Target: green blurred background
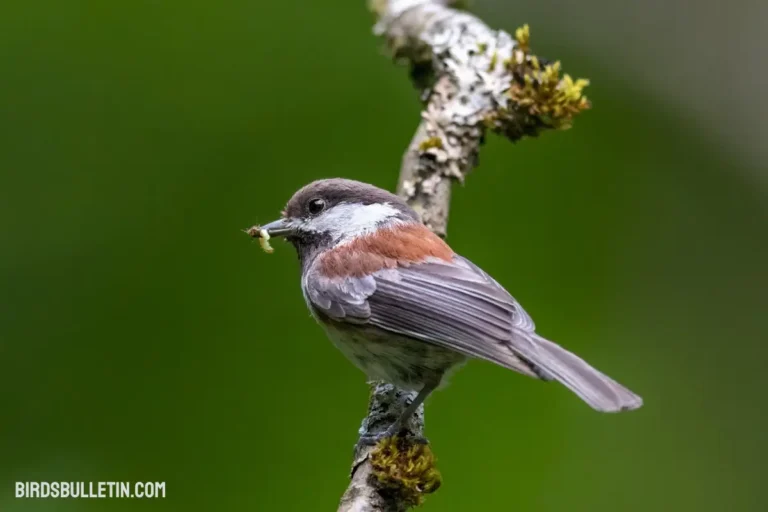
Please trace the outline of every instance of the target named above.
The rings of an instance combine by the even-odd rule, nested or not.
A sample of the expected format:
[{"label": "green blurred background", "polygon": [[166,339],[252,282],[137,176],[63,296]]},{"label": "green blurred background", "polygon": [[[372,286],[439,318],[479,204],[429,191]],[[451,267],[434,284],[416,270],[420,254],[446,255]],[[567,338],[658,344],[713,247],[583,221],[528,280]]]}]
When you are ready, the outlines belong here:
[{"label": "green blurred background", "polygon": [[[273,219],[295,189],[313,179],[343,175],[393,189],[401,156],[418,122],[419,104],[405,72],[382,56],[364,2],[152,1],[9,1],[0,7],[0,508],[3,512],[169,510],[334,510],[343,490],[368,391],[363,376],[327,342],[303,305],[294,250],[278,240],[275,254],[267,257],[239,229]],[[651,23],[644,38],[601,15],[611,2],[586,1],[577,18],[491,0],[476,0],[473,10],[507,31],[528,21],[538,53],[564,60],[566,71],[591,78],[594,109],[578,119],[574,129],[515,144],[491,137],[466,187],[456,187],[449,228],[451,245],[497,278],[527,307],[544,335],[564,344],[645,397],[644,409],[617,416],[596,414],[560,386],[542,384],[480,362],[471,363],[427,403],[427,427],[445,484],[424,506],[425,511],[526,510],[551,511],[766,511],[766,350],[768,174],[763,137],[731,137],[759,115],[731,124],[716,115],[736,111],[725,102],[748,98],[737,75],[713,76],[733,89],[709,82],[704,100],[689,99],[703,84],[669,69],[714,72],[717,58],[703,51],[700,62],[677,58],[689,50],[683,22],[675,45],[655,55],[657,68],[638,58],[659,39]],[[14,481],[167,481],[166,500],[16,500]],[[668,19],[671,10],[656,3],[643,11],[651,20]],[[754,109],[763,108],[762,89],[751,91]]]}]

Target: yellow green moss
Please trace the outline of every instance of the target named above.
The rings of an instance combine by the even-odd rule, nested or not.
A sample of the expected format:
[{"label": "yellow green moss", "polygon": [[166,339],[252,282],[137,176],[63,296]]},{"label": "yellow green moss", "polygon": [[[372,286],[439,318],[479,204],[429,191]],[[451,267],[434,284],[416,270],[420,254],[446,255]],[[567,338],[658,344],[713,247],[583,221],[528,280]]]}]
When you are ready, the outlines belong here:
[{"label": "yellow green moss", "polygon": [[516,78],[509,90],[509,95],[514,102],[540,121],[544,126],[557,129],[566,129],[571,127],[574,116],[591,107],[590,102],[583,93],[584,88],[590,84],[586,79],[573,79],[567,73],[561,77],[561,65],[559,61],[551,64],[542,65],[538,57],[530,53],[530,30],[527,24],[521,28],[517,29],[515,35],[518,45],[518,49],[522,54],[508,61],[508,67]]},{"label": "yellow green moss", "polygon": [[495,51],[491,57],[489,65],[488,72],[490,72],[494,70],[498,61],[498,53],[496,52]]},{"label": "yellow green moss", "polygon": [[491,112],[483,117],[482,122],[485,128],[492,130],[497,128],[497,123],[499,119],[499,114],[496,112]]},{"label": "yellow green moss", "polygon": [[473,1],[471,0],[451,0],[453,1],[449,4],[455,9],[460,10],[469,10],[472,6]]},{"label": "yellow green moss", "polygon": [[369,0],[368,5],[369,10],[378,16],[382,16],[386,11],[388,4],[388,0]]},{"label": "yellow green moss", "polygon": [[515,38],[518,44],[518,46],[522,51],[526,53],[530,51],[529,45],[530,41],[530,29],[528,24],[525,24],[521,27],[516,29],[515,34]]},{"label": "yellow green moss", "polygon": [[414,444],[401,437],[393,437],[381,440],[371,453],[370,458],[374,475],[381,485],[389,491],[398,493],[403,500],[410,506],[416,506],[422,503],[425,495],[435,492],[441,486],[441,475],[435,467],[435,456],[427,444]]},{"label": "yellow green moss", "polygon": [[434,137],[430,137],[424,140],[419,144],[419,148],[422,152],[432,148],[438,148],[438,149],[443,147],[442,138],[435,136]]}]

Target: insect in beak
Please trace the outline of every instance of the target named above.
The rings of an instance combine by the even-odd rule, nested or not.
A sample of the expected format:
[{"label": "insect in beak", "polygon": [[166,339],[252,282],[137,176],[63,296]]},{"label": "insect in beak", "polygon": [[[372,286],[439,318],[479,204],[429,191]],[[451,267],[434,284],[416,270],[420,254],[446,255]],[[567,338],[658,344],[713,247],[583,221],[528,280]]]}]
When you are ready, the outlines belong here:
[{"label": "insect in beak", "polygon": [[248,235],[254,238],[258,238],[261,246],[264,251],[271,254],[273,250],[269,243],[270,237],[289,236],[296,230],[292,227],[290,220],[284,218],[274,221],[262,226],[256,225],[245,231]]}]

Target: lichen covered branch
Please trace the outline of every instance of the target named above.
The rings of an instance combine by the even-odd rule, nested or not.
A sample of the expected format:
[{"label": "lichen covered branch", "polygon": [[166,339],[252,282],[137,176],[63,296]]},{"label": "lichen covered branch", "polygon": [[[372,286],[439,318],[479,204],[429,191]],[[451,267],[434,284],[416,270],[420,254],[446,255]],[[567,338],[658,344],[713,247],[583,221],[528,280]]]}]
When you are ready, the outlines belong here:
[{"label": "lichen covered branch", "polygon": [[532,53],[530,45],[530,32],[527,25],[517,30],[513,36],[502,30],[492,30],[476,16],[447,7],[448,1],[428,0],[379,0],[373,6],[379,18],[375,31],[386,39],[388,48],[396,59],[410,64],[417,87],[423,89],[426,103],[420,125],[405,157],[398,192],[409,201],[422,216],[425,223],[439,235],[446,236],[450,182],[453,178],[462,181],[476,164],[479,148],[488,130],[501,134],[514,141],[526,136],[534,136],[544,129],[564,129],[570,127],[575,115],[590,107],[582,90],[589,84],[585,79],[573,80],[568,74],[561,76],[560,62],[550,63]]},{"label": "lichen covered branch", "polygon": [[[374,31],[384,38],[394,58],[409,65],[414,84],[421,92],[425,105],[418,128],[403,157],[397,191],[421,216],[426,225],[440,236],[446,236],[452,181],[462,181],[476,165],[480,146],[489,130],[515,141],[527,136],[534,136],[546,129],[565,129],[571,126],[574,116],[591,106],[582,91],[589,84],[585,79],[573,80],[568,74],[561,76],[560,62],[550,63],[535,55],[530,49],[530,32],[527,25],[517,29],[514,36],[502,31],[492,30],[477,17],[450,7],[458,2],[448,0],[373,0],[372,7],[378,18]],[[360,445],[356,448],[350,484],[341,501],[339,512],[401,512],[419,504],[424,495],[436,491],[441,481],[429,446],[408,441],[424,437],[424,413],[422,405],[407,426],[407,435],[382,441],[374,447]],[[415,394],[384,383],[373,383],[368,413],[360,429],[360,436],[381,433],[396,419]]]}]

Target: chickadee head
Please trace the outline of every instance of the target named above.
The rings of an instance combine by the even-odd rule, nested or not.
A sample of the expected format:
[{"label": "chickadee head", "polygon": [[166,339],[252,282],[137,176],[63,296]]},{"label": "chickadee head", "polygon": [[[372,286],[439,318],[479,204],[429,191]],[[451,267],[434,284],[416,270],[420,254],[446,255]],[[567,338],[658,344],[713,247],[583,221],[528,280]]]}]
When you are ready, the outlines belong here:
[{"label": "chickadee head", "polygon": [[304,259],[319,251],[352,241],[358,237],[373,233],[379,229],[405,224],[420,223],[419,215],[396,195],[368,184],[352,180],[336,178],[316,181],[305,186],[295,193],[284,210],[282,218],[261,227],[272,237],[284,237],[295,246],[300,257]]}]

